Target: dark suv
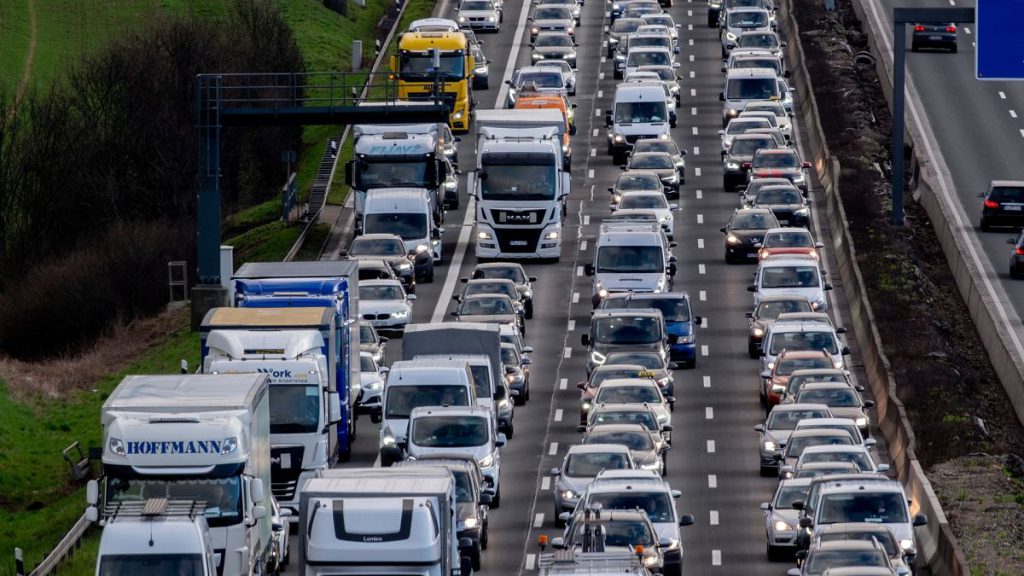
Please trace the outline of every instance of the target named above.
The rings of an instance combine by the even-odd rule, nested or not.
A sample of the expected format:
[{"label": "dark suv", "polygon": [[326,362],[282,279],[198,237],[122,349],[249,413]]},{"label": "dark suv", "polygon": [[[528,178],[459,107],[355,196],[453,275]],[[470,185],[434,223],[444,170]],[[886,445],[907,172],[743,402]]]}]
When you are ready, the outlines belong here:
[{"label": "dark suv", "polygon": [[602,365],[610,352],[625,351],[640,351],[651,350],[656,351],[667,357],[669,353],[668,346],[677,342],[677,337],[667,333],[665,321],[660,311],[655,309],[637,309],[633,310],[621,310],[595,311],[592,317],[590,331],[581,335],[581,344],[587,348],[587,371],[588,375],[598,366]]},{"label": "dark suv", "polygon": [[602,310],[629,309],[659,309],[663,315],[668,335],[676,337],[676,341],[669,346],[670,362],[684,362],[688,367],[695,367],[697,359],[696,348],[696,326],[702,324],[702,317],[692,315],[689,295],[685,292],[647,293],[627,293],[611,293],[598,308]]}]

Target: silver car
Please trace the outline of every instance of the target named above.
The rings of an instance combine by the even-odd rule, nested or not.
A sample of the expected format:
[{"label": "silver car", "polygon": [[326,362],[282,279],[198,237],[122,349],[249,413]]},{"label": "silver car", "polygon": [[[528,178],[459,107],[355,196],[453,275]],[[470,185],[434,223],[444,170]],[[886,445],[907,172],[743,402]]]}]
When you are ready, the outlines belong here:
[{"label": "silver car", "polygon": [[533,15],[529,18],[530,24],[530,36],[531,40],[536,38],[542,31],[563,31],[567,33],[571,36],[575,36],[575,19],[570,8],[560,5],[540,5],[535,8]]},{"label": "silver car", "polygon": [[498,32],[500,28],[501,19],[501,13],[492,0],[463,0],[459,5],[457,17],[456,19],[460,26],[469,28],[475,30],[487,30],[491,32]]},{"label": "silver car", "polygon": [[543,31],[529,44],[532,49],[531,61],[535,63],[544,60],[562,60],[569,64],[571,68],[576,68],[577,60],[576,42],[572,36],[565,32],[555,31]]},{"label": "silver car", "polygon": [[755,425],[754,430],[759,433],[760,470],[761,476],[770,476],[775,472],[778,465],[778,458],[799,422],[808,418],[832,418],[831,412],[828,407],[822,404],[787,404],[773,407],[764,424]]},{"label": "silver car", "polygon": [[559,516],[563,513],[573,511],[589,485],[601,470],[635,469],[636,467],[628,448],[619,444],[592,444],[590,445],[574,445],[570,447],[560,467],[550,469],[550,475],[554,477],[553,494],[556,525],[561,523]]},{"label": "silver car", "polygon": [[811,479],[790,479],[779,482],[771,501],[761,503],[760,507],[763,512],[767,541],[767,556],[770,561],[782,560],[792,556],[796,549],[796,539],[799,528],[800,511],[793,508],[793,502],[802,502],[806,500],[807,492]]},{"label": "silver car", "polygon": [[561,60],[541,59],[534,63],[534,67],[545,68],[553,68],[560,71],[565,81],[566,90],[568,96],[576,96],[576,86],[577,82],[575,69],[568,62]]},{"label": "silver car", "polygon": [[655,471],[660,475],[665,476],[665,456],[670,447],[658,433],[652,432],[640,424],[602,424],[590,428],[583,437],[582,444],[606,444],[610,443],[624,445],[629,449],[638,468]]}]

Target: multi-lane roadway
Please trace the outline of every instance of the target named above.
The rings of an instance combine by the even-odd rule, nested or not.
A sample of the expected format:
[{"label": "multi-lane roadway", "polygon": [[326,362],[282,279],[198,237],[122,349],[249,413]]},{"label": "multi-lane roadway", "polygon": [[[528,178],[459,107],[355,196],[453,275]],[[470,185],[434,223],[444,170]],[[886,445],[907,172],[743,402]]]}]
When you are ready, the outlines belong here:
[{"label": "multi-lane roadway", "polygon": [[[674,443],[668,458],[667,480],[683,493],[677,504],[680,513],[695,514],[697,524],[683,529],[684,571],[688,574],[782,575],[792,564],[767,562],[760,502],[770,499],[776,480],[758,476],[757,436],[752,427],[764,419],[758,398],[758,362],[747,357],[745,312],[752,306],[747,288],[754,270],[753,265],[725,265],[720,230],[738,204],[736,194],[723,192],[719,137],[721,104],[717,98],[723,83],[717,30],[707,28],[704,2],[679,0],[669,11],[680,25],[682,104],[673,137],[687,152],[687,178],[675,216],[678,265],[675,288],[690,292],[695,314],[705,317],[698,334],[697,367],[675,372],[677,407],[673,415]],[[536,317],[529,321],[529,344],[533,346],[531,402],[516,409],[516,434],[502,452],[502,506],[490,514],[490,544],[481,566],[484,574],[528,574],[536,569],[537,535],[556,535],[549,470],[559,464],[568,447],[579,442],[577,382],[585,377],[585,352],[579,340],[590,319],[590,278],[583,275],[583,265],[592,258],[598,224],[609,213],[607,189],[621,171],[605,152],[604,112],[611,106],[615,84],[603,47],[607,5],[600,0],[587,0],[577,32],[579,47],[577,134],[573,140],[573,191],[569,200],[561,260],[558,264],[526,264],[529,274],[539,279],[534,285]],[[472,246],[472,202],[464,201],[461,209],[447,214],[443,244],[445,262],[433,283],[418,285],[414,322],[443,321],[452,307],[451,296],[475,264]],[[498,34],[479,35],[491,64],[491,90],[474,92],[479,107],[501,107],[507,89],[500,81],[530,61],[526,27],[530,0],[504,0],[504,25]],[[361,418],[352,465],[372,465],[377,457],[377,426]],[[460,150],[461,168],[470,169],[474,156],[474,136],[464,135]],[[400,339],[391,340],[388,361],[400,358]],[[832,312],[843,326],[844,302],[833,300]],[[821,238],[830,233],[817,227],[822,218],[814,218],[813,232]],[[455,0],[437,16],[452,17]],[[860,366],[854,349],[853,368]]]}]

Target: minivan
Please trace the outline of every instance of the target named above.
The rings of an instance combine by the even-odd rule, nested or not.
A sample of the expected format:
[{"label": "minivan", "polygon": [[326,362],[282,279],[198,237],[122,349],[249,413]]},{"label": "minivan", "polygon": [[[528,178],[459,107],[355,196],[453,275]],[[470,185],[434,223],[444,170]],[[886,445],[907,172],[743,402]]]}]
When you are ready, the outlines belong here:
[{"label": "minivan", "polygon": [[595,311],[592,317],[589,331],[581,335],[581,344],[587,348],[587,376],[597,367],[603,364],[611,351],[654,350],[667,359],[669,345],[677,341],[676,336],[667,333],[664,319],[660,311],[655,309],[639,309],[637,310],[621,310]]},{"label": "minivan", "polygon": [[621,83],[617,85],[612,109],[606,113],[605,124],[608,129],[607,136],[607,150],[615,163],[623,163],[634,142],[642,138],[655,138],[670,139],[670,113],[666,100],[664,87],[650,83]]},{"label": "minivan", "polygon": [[735,68],[727,71],[724,91],[720,94],[719,98],[723,103],[722,123],[724,127],[731,118],[738,116],[748,102],[768,100],[781,101],[783,96],[780,90],[780,85],[776,70],[768,68]]},{"label": "minivan", "polygon": [[676,257],[672,255],[670,249],[676,245],[669,241],[659,223],[628,223],[602,224],[596,244],[594,261],[586,264],[584,268],[586,274],[594,278],[592,292],[592,304],[595,309],[610,292],[664,292],[672,289],[672,278],[676,272]]},{"label": "minivan", "polygon": [[[434,264],[442,263],[442,250],[441,237],[443,229],[436,226],[431,216],[432,212],[428,191],[424,189],[405,188],[371,190],[367,195],[361,220],[360,233],[385,233],[398,235],[405,243],[410,254],[431,253]],[[425,281],[430,282],[433,278],[433,267],[425,274]]]}]

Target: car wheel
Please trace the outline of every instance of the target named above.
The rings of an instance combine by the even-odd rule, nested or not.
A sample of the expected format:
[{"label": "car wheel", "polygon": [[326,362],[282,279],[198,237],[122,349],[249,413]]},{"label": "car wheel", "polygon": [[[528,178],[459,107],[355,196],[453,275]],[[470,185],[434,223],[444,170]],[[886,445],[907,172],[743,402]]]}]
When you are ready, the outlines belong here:
[{"label": "car wheel", "polygon": [[432,263],[429,269],[424,275],[424,281],[431,284],[434,280],[434,267]]},{"label": "car wheel", "polygon": [[533,305],[532,300],[531,300],[526,303],[525,310],[525,316],[528,320],[533,318]]},{"label": "car wheel", "polygon": [[766,546],[767,550],[767,556],[769,561],[779,561],[784,559],[784,554],[778,547],[772,546],[770,544]]},{"label": "car wheel", "polygon": [[748,354],[750,358],[757,358],[758,356],[758,351],[756,346],[752,343],[748,343]]},{"label": "car wheel", "polygon": [[[761,477],[770,477],[778,475],[773,467],[761,465],[759,472]],[[770,557],[770,552],[769,555]]]},{"label": "car wheel", "polygon": [[482,550],[486,550],[487,548],[489,538],[488,537],[488,525],[486,521],[485,521],[481,532],[480,547]]},{"label": "car wheel", "polygon": [[958,46],[955,44],[953,44],[950,50],[952,54],[953,53],[957,53],[958,51]]},{"label": "car wheel", "polygon": [[983,217],[980,221],[980,229],[983,231],[987,231],[991,230],[991,226],[987,219]]},{"label": "car wheel", "polygon": [[912,42],[911,51],[914,52],[919,52],[920,49],[919,48],[917,44],[918,43]]},{"label": "car wheel", "polygon": [[707,20],[707,25],[709,28],[713,28],[717,26],[717,19],[710,16],[709,16]]},{"label": "car wheel", "polygon": [[520,406],[524,405],[526,401],[525,394],[525,389],[524,392],[519,395],[514,397],[513,402],[515,406]]},{"label": "car wheel", "polygon": [[470,558],[472,567],[474,572],[479,571],[481,567],[481,549],[479,545],[474,546],[470,553]]},{"label": "car wheel", "polygon": [[529,379],[528,376],[525,380],[524,391],[524,403],[530,400],[530,388]]},{"label": "car wheel", "polygon": [[492,501],[490,505],[490,509],[496,509],[500,507],[501,495],[500,484],[496,491],[492,497]]},{"label": "car wheel", "polygon": [[507,438],[511,439],[514,435],[514,424],[510,422],[505,428],[504,433],[505,433]]}]

